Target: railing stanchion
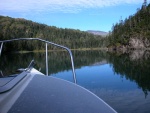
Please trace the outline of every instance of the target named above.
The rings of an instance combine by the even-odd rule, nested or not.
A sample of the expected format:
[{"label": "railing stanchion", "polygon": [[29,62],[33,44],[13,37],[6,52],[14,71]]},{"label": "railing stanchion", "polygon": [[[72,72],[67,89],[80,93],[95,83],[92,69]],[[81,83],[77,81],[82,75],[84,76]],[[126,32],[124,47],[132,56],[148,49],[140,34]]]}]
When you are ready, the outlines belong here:
[{"label": "railing stanchion", "polygon": [[1,44],[0,53],[0,57],[1,55],[3,45],[3,41]]},{"label": "railing stanchion", "polygon": [[56,46],[60,48],[62,48],[68,51],[70,56],[72,67],[73,77],[75,85],[77,83],[75,71],[74,67],[74,63],[72,53],[70,49],[64,46],[56,44],[52,42],[47,41],[39,38],[20,38],[18,39],[13,39],[0,41],[1,43],[0,54],[1,56],[1,53],[3,45],[4,42],[8,42],[22,40],[38,40],[46,43],[46,75],[48,75],[48,49],[47,51],[48,47],[47,49],[47,44],[50,44]]},{"label": "railing stanchion", "polygon": [[48,77],[48,54],[47,43],[46,44],[46,74]]}]

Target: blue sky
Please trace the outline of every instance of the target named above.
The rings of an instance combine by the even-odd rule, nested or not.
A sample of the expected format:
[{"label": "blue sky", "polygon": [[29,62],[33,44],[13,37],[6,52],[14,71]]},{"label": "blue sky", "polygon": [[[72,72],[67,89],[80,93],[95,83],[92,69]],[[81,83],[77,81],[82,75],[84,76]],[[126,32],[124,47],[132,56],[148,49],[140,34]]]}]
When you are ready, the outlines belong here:
[{"label": "blue sky", "polygon": [[52,26],[55,26],[61,28],[65,28],[78,29],[83,31],[90,30],[97,30],[104,31],[108,32],[111,28],[113,24],[118,23],[121,18],[124,19],[134,14],[137,10],[137,8],[141,8],[142,4],[144,0],[1,0],[0,5],[0,15],[13,17],[18,18],[23,18]]}]

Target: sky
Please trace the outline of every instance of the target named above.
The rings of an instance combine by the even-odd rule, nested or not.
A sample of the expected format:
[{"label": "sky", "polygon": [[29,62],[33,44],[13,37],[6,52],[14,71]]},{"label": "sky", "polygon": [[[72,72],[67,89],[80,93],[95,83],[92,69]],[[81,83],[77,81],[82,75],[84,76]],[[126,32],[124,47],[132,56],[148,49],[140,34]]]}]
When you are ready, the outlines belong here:
[{"label": "sky", "polygon": [[5,16],[7,16],[15,18],[25,18],[25,19],[44,24],[51,26],[55,26],[59,28],[63,28],[78,29],[82,31],[92,30],[96,30],[103,31],[107,32],[111,30],[113,24],[116,24],[121,19],[125,20],[124,19],[129,17],[131,15],[135,14],[138,8],[141,8],[142,4],[145,0],[1,0],[0,3],[0,15]]}]

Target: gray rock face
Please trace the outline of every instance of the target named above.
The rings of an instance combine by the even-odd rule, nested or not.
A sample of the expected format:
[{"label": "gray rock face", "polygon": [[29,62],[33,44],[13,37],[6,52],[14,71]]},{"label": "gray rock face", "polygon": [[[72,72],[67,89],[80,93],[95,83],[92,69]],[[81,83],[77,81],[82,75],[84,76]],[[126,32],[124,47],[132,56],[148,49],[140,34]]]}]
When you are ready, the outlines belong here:
[{"label": "gray rock face", "polygon": [[130,46],[133,48],[145,48],[145,44],[144,44],[142,39],[136,38],[131,38],[129,42]]},{"label": "gray rock face", "polygon": [[139,38],[140,37],[136,37],[134,38],[130,38],[129,43],[131,48],[137,48],[138,50],[138,48],[142,49],[145,48],[149,48],[150,46],[150,41],[146,38],[141,37]]}]

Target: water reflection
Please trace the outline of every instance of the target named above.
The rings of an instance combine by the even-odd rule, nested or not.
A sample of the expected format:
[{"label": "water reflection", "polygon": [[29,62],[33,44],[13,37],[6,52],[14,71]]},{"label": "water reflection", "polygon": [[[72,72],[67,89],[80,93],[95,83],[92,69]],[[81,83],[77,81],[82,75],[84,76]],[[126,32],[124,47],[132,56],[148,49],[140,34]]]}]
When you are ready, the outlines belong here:
[{"label": "water reflection", "polygon": [[104,64],[106,65],[98,66],[90,66],[82,67],[82,69],[78,69],[76,70],[77,74],[78,82],[81,86],[83,86],[91,91],[101,98],[114,108],[114,109],[120,113],[143,113],[147,110],[150,111],[149,107],[150,103],[150,99],[149,95],[146,99],[142,97],[144,97],[144,93],[138,88],[136,82],[131,82],[131,81],[126,79],[125,77],[121,78],[119,74],[115,74],[109,64]]},{"label": "water reflection", "polygon": [[[0,70],[4,71],[6,74],[7,75],[15,71],[19,68],[26,68],[32,59],[33,59],[37,62],[36,63],[37,68],[41,68],[41,70],[44,74],[45,72],[45,54],[44,52],[40,52],[36,53],[31,52],[29,53],[14,53],[2,54],[2,56],[0,58]],[[65,51],[61,51],[53,52],[53,51],[48,53],[49,69],[49,74],[53,74],[58,72],[66,70],[70,70],[71,69],[71,65],[70,58],[67,52]],[[73,51],[73,53],[75,65],[76,68],[80,68],[80,67],[88,65],[92,65],[93,63],[101,61],[105,59],[103,56],[104,56],[104,52],[98,51]],[[12,71],[9,71],[10,70]]]},{"label": "water reflection", "polygon": [[22,68],[27,68],[29,64],[31,61],[32,60],[34,59],[37,63],[37,65],[40,65],[36,68],[43,67],[45,66],[44,61],[45,63],[45,54],[43,53],[37,54],[39,53],[23,53],[25,54],[21,53],[23,54],[19,53],[9,53],[5,54],[1,54],[3,55],[0,57],[0,70],[4,73],[2,74],[6,76],[14,73],[16,73],[17,69]]},{"label": "water reflection", "polygon": [[134,50],[136,51],[132,51],[128,53],[121,54],[113,53],[109,53],[109,57],[108,62],[111,63],[115,73],[120,74],[121,77],[125,77],[126,79],[130,79],[129,80],[137,83],[139,88],[143,88],[142,89],[145,94],[145,98],[147,96],[148,92],[149,90],[150,92],[150,62],[149,51],[142,51]]},{"label": "water reflection", "polygon": [[[88,66],[91,65],[91,66],[103,64],[108,63],[111,65],[115,73],[121,76],[122,78],[125,77],[125,78],[135,82],[138,84],[139,88],[143,88],[142,89],[145,94],[145,96],[148,94],[147,91],[150,91],[150,56],[150,52],[148,51],[129,51],[131,52],[120,54],[122,53],[110,53],[103,51],[73,51],[73,54],[75,63],[75,67],[79,69],[84,66]],[[15,72],[18,68],[26,68],[33,58],[36,62],[36,68],[41,69],[42,72],[45,73],[45,53],[39,52],[41,53],[23,53],[25,54],[17,53],[4,54],[1,56],[0,65],[0,69],[3,73],[4,75],[8,75]],[[69,55],[67,55],[67,52],[63,51],[59,51],[55,52],[49,52],[49,59],[48,57],[49,63],[49,74],[53,74],[64,71],[65,70],[69,70],[71,69],[71,65]]]},{"label": "water reflection", "polygon": [[[78,84],[90,90],[104,100],[109,104],[116,110],[121,113],[132,112],[140,113],[143,112],[150,112],[149,105],[150,107],[150,97],[148,94],[150,90],[150,51],[140,51],[136,50],[134,51],[130,51],[122,53],[120,52],[116,53],[103,51],[73,51]],[[19,68],[26,68],[33,58],[36,62],[36,68],[39,69],[40,67],[42,72],[45,73],[45,53],[39,52],[41,53],[24,53],[26,54],[16,53],[2,54],[0,61],[0,71],[2,71],[4,75],[8,75],[15,72]],[[71,69],[71,64],[69,56],[67,52],[63,51],[57,51],[55,52],[49,52],[48,57],[49,63],[49,75],[57,77],[71,81],[73,81]]]}]

